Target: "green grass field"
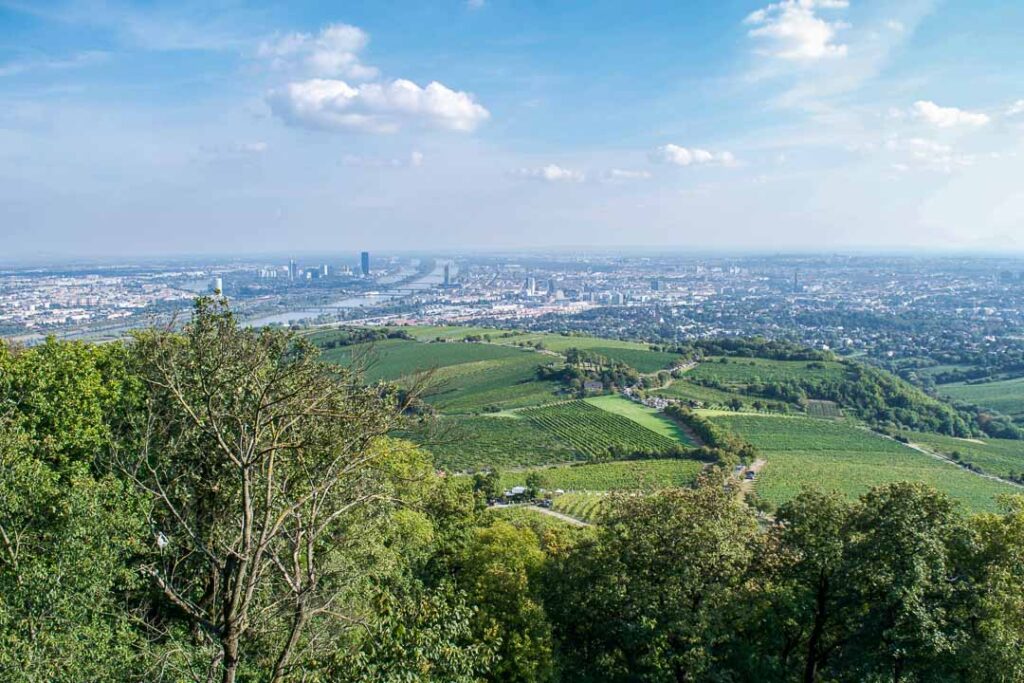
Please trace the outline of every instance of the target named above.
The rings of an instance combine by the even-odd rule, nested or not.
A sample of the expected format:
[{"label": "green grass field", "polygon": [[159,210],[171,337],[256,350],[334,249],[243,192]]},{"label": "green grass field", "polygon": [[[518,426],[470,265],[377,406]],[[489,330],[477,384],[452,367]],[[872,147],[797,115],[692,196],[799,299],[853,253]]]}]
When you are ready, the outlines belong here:
[{"label": "green grass field", "polygon": [[700,461],[687,459],[654,459],[650,460],[621,461],[604,463],[590,463],[502,473],[502,486],[506,488],[525,484],[527,473],[532,472],[540,473],[543,487],[549,491],[560,489],[567,491],[599,491],[645,489],[686,486],[693,482],[704,466]]},{"label": "green grass field", "polygon": [[475,413],[487,408],[510,409],[545,404],[558,399],[557,393],[560,388],[556,382],[543,382],[536,380],[536,369],[542,357],[533,352],[517,352],[517,356],[451,366],[437,370],[425,399],[444,412],[451,414]]},{"label": "green grass field", "polygon": [[617,414],[627,418],[654,432],[689,446],[697,446],[690,437],[680,428],[676,422],[656,410],[630,400],[619,395],[610,395],[583,399],[588,403],[609,412]]},{"label": "green grass field", "polygon": [[536,352],[493,344],[452,342],[444,343],[425,343],[402,340],[388,340],[367,346],[357,345],[328,350],[323,354],[326,360],[344,365],[351,363],[353,358],[366,359],[367,365],[365,376],[368,381],[400,381],[417,373],[429,370],[434,372],[423,399],[447,413],[478,413],[486,407],[505,409],[543,404],[557,399],[555,383],[536,381],[536,369],[546,358]]},{"label": "green grass field", "polygon": [[839,362],[785,361],[764,359],[728,358],[726,363],[721,362],[722,358],[709,358],[688,372],[688,377],[695,379],[714,379],[727,386],[739,386],[757,382],[765,382],[799,380],[815,381],[822,379],[841,379],[846,368]]},{"label": "green grass field", "polygon": [[958,400],[989,408],[1016,418],[1024,418],[1024,378],[1013,379],[972,385],[961,383],[942,385],[937,388],[939,394]]},{"label": "green grass field", "polygon": [[605,495],[597,492],[583,492],[579,493],[567,493],[553,498],[553,510],[581,520],[594,523],[600,521]]},{"label": "green grass field", "polygon": [[[365,373],[367,381],[394,380],[422,371],[482,361],[521,358],[532,352],[490,344],[460,343],[423,343],[404,340],[389,340],[368,345],[361,344],[328,350],[322,355],[326,361],[347,365],[355,358],[364,358],[368,364]],[[540,362],[539,356],[531,354],[535,366]]]},{"label": "green grass field", "polygon": [[571,446],[526,418],[503,414],[499,416],[486,415],[478,416],[456,416],[439,418],[436,428],[432,430],[427,448],[434,455],[436,465],[453,472],[492,466],[500,468],[519,467],[569,462],[580,457]]},{"label": "green grass field", "polygon": [[562,353],[571,348],[576,348],[590,350],[600,353],[599,349],[631,350],[649,352],[649,346],[642,343],[630,341],[623,341],[597,337],[566,335],[547,333],[525,333],[507,341],[497,340],[506,343],[535,342],[541,342],[546,349]]},{"label": "green grass field", "polygon": [[912,442],[935,452],[950,456],[954,453],[959,453],[962,462],[973,464],[987,473],[1001,477],[1024,474],[1024,441],[999,439],[970,440],[940,435],[907,432],[903,434]]},{"label": "green grass field", "polygon": [[523,409],[518,413],[570,444],[577,452],[590,457],[607,455],[610,449],[619,449],[627,452],[642,451],[664,451],[678,445],[674,439],[652,431],[630,419],[601,409],[582,400],[577,400],[541,407]]},{"label": "green grass field", "polygon": [[841,421],[829,421],[803,417],[715,414],[710,419],[758,446],[766,463],[754,487],[759,495],[776,504],[786,501],[806,486],[839,491],[852,499],[862,494],[873,486],[900,481],[920,481],[945,492],[974,512],[998,510],[997,495],[1020,491],[1015,487],[975,475],[958,466],[918,452],[906,446]]}]

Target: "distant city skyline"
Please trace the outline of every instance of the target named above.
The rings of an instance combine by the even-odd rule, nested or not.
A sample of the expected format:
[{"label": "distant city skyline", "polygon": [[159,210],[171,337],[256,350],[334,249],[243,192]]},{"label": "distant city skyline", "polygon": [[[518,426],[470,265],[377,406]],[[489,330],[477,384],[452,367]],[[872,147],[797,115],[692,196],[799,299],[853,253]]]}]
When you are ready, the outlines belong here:
[{"label": "distant city skyline", "polygon": [[431,253],[533,249],[701,249],[714,252],[931,251],[1021,252],[1024,247],[1024,40],[1024,3],[993,0],[778,0],[618,3],[515,3],[504,0],[324,3],[130,2],[119,0],[0,1],[0,263],[222,254]]}]

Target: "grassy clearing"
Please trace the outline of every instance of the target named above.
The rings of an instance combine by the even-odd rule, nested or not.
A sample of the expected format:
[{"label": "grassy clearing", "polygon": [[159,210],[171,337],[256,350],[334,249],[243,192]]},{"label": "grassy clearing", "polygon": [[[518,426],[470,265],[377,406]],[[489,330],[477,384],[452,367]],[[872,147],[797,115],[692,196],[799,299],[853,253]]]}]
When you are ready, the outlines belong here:
[{"label": "grassy clearing", "polygon": [[679,427],[677,423],[656,410],[630,400],[618,395],[610,395],[583,399],[588,403],[609,412],[623,416],[658,434],[677,441],[688,446],[697,446],[690,437]]},{"label": "grassy clearing", "polygon": [[893,441],[841,421],[829,421],[803,417],[715,414],[710,419],[758,446],[767,462],[755,485],[757,494],[777,504],[789,499],[806,486],[839,491],[852,499],[862,494],[873,486],[900,481],[918,481],[931,485],[963,503],[970,511],[997,510],[996,496],[1020,490],[1015,487],[975,475],[956,465],[936,459]]},{"label": "grassy clearing", "polygon": [[704,466],[700,461],[686,459],[654,459],[650,460],[621,461],[604,463],[591,463],[543,468],[526,471],[508,472],[502,474],[502,485],[506,488],[525,484],[527,474],[534,471],[540,475],[543,488],[548,490],[581,491],[600,491],[646,489],[687,486],[693,482]]},{"label": "grassy clearing", "polygon": [[675,440],[650,430],[628,418],[601,409],[582,400],[576,400],[563,403],[521,410],[520,414],[572,445],[577,452],[590,457],[607,455],[611,449],[629,452],[645,451],[650,452],[665,451],[678,445]]},{"label": "grassy clearing", "polygon": [[530,420],[511,416],[487,416],[447,417],[439,418],[438,433],[433,439],[441,443],[428,444],[427,448],[433,454],[437,465],[447,470],[458,471],[494,466],[501,468],[520,467],[569,462],[579,457],[573,448],[549,432],[540,428]]},{"label": "grassy clearing", "polygon": [[960,383],[943,385],[938,388],[939,393],[955,399],[995,410],[1015,418],[1024,418],[1024,378],[1011,379],[980,384],[966,384]]},{"label": "grassy clearing", "polygon": [[772,382],[797,380],[814,381],[825,379],[839,380],[844,376],[845,368],[841,363],[835,362],[795,361],[784,361],[765,359],[729,358],[723,363],[721,358],[716,357],[707,359],[688,372],[688,376],[694,379],[714,379],[727,386],[741,386],[759,382]]},{"label": "grassy clearing", "polygon": [[913,442],[933,451],[948,456],[959,453],[961,462],[973,464],[985,472],[1000,477],[1007,477],[1024,474],[1024,441],[999,439],[971,440],[933,434],[907,432],[903,435]]}]

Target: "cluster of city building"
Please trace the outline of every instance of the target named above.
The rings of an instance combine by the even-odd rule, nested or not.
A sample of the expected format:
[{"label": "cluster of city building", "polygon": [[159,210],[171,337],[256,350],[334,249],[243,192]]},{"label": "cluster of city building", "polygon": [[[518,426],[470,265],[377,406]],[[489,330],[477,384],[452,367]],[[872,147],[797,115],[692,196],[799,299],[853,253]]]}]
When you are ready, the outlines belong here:
[{"label": "cluster of city building", "polygon": [[445,257],[393,254],[378,258],[373,269],[366,251],[353,258],[314,258],[281,262],[238,261],[69,270],[13,270],[0,273],[0,334],[122,330],[183,309],[196,295],[212,291],[226,295],[242,318],[291,324],[461,322],[525,326],[645,339],[688,339],[697,337],[756,336],[787,339],[844,352],[902,356],[944,348],[979,349],[1017,344],[1024,336],[1024,266],[1013,258],[809,255],[765,256],[570,254],[476,254]]}]

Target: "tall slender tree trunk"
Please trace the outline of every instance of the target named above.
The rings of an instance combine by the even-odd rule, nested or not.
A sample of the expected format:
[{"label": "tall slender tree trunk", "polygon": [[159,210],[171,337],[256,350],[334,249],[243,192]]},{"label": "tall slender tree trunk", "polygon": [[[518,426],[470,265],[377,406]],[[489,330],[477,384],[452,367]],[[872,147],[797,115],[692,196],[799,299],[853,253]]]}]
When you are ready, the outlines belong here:
[{"label": "tall slender tree trunk", "polygon": [[818,654],[820,643],[827,617],[827,599],[829,582],[828,577],[820,574],[816,598],[816,606],[813,627],[808,640],[804,673],[803,678],[804,683],[814,683],[817,677]]},{"label": "tall slender tree trunk", "polygon": [[272,683],[278,683],[284,680],[293,654],[297,646],[302,632],[308,619],[307,615],[307,611],[304,605],[300,605],[296,607],[288,640],[286,644],[281,651],[275,664],[273,672]]},{"label": "tall slender tree trunk", "polygon": [[223,640],[223,668],[222,683],[235,683],[238,664],[239,664],[239,638],[237,633],[231,633]]}]

